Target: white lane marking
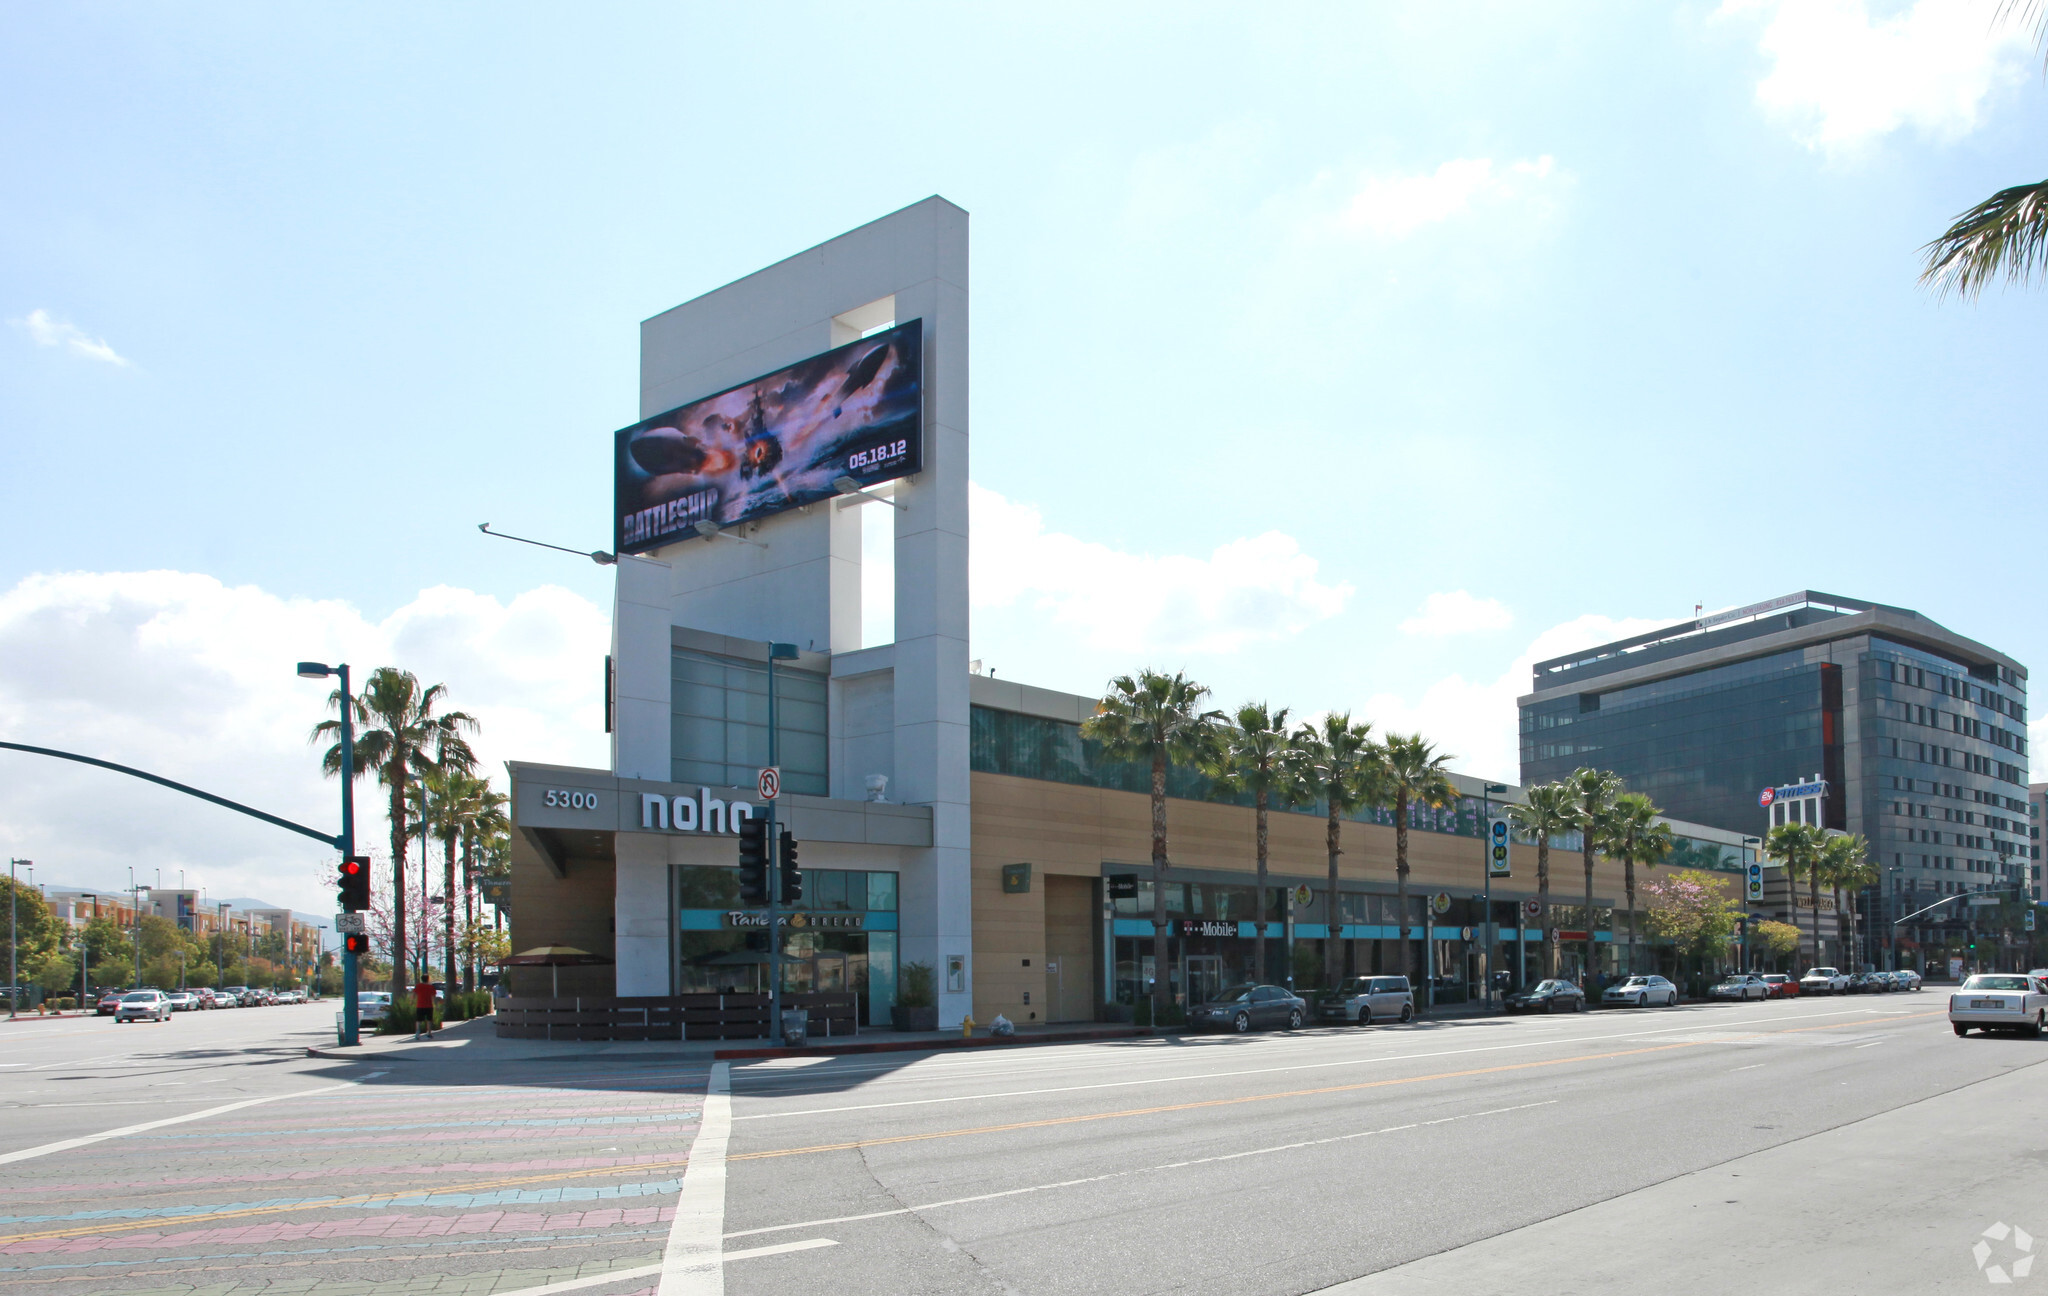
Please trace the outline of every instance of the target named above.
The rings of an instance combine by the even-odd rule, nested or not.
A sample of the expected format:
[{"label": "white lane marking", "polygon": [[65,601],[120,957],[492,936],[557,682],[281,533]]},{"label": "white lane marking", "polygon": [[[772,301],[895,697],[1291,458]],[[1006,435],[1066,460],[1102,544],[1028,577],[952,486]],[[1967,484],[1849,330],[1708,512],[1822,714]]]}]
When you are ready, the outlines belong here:
[{"label": "white lane marking", "polygon": [[1104,1174],[921,1204],[899,1209],[881,1211],[743,1230],[725,1234],[731,1238],[885,1218],[1103,1182],[1137,1175],[1198,1166],[1354,1140],[1464,1120],[1552,1105],[1560,1100],[1549,1100],[1512,1106],[1298,1142],[1272,1146],[1190,1160],[1110,1172]]},{"label": "white lane marking", "polygon": [[[988,1093],[978,1093],[752,1114],[734,1118],[749,1121],[942,1104],[1248,1076],[1439,1058],[1517,1049],[1609,1041],[1630,1041],[1668,1034],[1701,1031],[1697,1023],[1660,1030],[1611,1032],[1580,1036],[1567,1036],[1469,1048],[1350,1058],[1223,1071],[1183,1073],[1133,1079]],[[1856,1009],[1829,1013],[1804,1014],[1794,1020],[1855,1014]],[[758,1094],[756,1099],[765,1099],[774,1095]]]},{"label": "white lane marking", "polygon": [[[34,1158],[169,1126],[212,1117],[247,1108],[275,1102],[308,1097],[356,1087],[363,1081],[350,1081],[339,1084],[267,1097],[244,1100],[177,1116],[120,1128],[0,1155],[0,1165]],[[365,1076],[363,1080],[373,1079],[389,1073],[381,1070]]]},{"label": "white lane marking", "polygon": [[1738,1072],[1750,1069],[1757,1069],[1767,1064],[1752,1064],[1745,1066],[1732,1069],[1731,1073]]},{"label": "white lane marking", "polygon": [[[654,1276],[662,1272],[663,1266],[656,1264],[605,1273],[546,1285],[493,1294],[491,1296],[548,1296],[623,1281]],[[722,1258],[728,1262],[808,1250],[837,1245],[833,1239],[815,1238],[806,1240],[724,1253]]]},{"label": "white lane marking", "polygon": [[690,1146],[671,1231],[659,1267],[658,1296],[724,1296],[722,1242],[726,1188],[726,1156],[731,1126],[730,1067],[721,1061],[711,1068],[698,1131]]},{"label": "white lane marking", "polygon": [[1865,1044],[1855,1045],[1854,1048],[1866,1048],[1878,1046],[1888,1041],[1882,1040],[1876,1040]]}]

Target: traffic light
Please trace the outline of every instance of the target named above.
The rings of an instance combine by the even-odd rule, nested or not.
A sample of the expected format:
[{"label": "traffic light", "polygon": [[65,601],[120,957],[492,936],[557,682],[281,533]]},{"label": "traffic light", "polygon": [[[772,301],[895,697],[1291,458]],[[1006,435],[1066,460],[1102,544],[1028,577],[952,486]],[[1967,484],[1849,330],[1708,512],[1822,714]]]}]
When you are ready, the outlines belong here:
[{"label": "traffic light", "polygon": [[340,912],[360,912],[372,907],[368,856],[350,856],[344,858],[339,867],[337,902]]},{"label": "traffic light", "polygon": [[769,895],[766,820],[749,817],[738,824],[740,895],[742,903],[750,906],[767,904]]},{"label": "traffic light", "polygon": [[370,948],[368,935],[364,933],[347,933],[344,938],[344,948],[346,952],[359,955],[368,953]]},{"label": "traffic light", "polygon": [[779,897],[782,904],[793,905],[800,903],[803,896],[803,879],[798,856],[798,843],[790,830],[783,829],[779,839],[780,886]]}]

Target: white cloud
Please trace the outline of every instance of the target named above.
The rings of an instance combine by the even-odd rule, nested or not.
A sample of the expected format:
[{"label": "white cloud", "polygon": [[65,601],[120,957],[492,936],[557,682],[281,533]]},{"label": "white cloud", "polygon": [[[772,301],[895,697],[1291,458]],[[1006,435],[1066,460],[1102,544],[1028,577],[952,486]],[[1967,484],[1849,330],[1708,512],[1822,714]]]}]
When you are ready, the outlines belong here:
[{"label": "white cloud", "polygon": [[976,484],[970,487],[972,605],[995,608],[1026,604],[1053,624],[1076,633],[1090,648],[1125,655],[1149,653],[1231,653],[1251,643],[1287,638],[1339,613],[1355,591],[1348,583],[1327,584],[1317,579],[1318,565],[1291,537],[1275,530],[1226,542],[1207,556],[1134,554],[1045,529],[1041,512]]},{"label": "white cloud", "polygon": [[1757,100],[1788,125],[1807,147],[1835,151],[1852,149],[1906,127],[1940,142],[1961,138],[1981,125],[1991,91],[2022,76],[2027,41],[2016,25],[1995,23],[1998,6],[1961,0],[1920,0],[1885,17],[1874,16],[1867,0],[1727,0],[1720,16],[1765,15],[1758,48],[1771,60],[1771,71],[1757,84]]},{"label": "white cloud", "polygon": [[33,310],[25,319],[14,322],[26,329],[33,342],[41,346],[66,348],[74,354],[120,367],[128,367],[131,362],[117,353],[102,339],[92,337],[70,324],[53,319],[46,309]]},{"label": "white cloud", "polygon": [[1465,590],[1429,594],[1418,614],[1401,622],[1398,628],[1403,635],[1448,636],[1504,629],[1514,621],[1511,612],[1496,599],[1478,599]]},{"label": "white cloud", "polygon": [[[465,590],[437,586],[376,622],[342,602],[283,598],[251,586],[229,588],[211,577],[179,572],[38,574],[0,595],[0,732],[13,741],[74,751],[142,768],[320,829],[337,824],[338,786],[321,776],[307,732],[324,717],[329,681],[299,680],[292,667],[298,659],[348,660],[359,680],[377,665],[396,664],[448,687],[447,705],[479,717],[475,747],[502,789],[505,758],[601,765],[607,757],[602,720],[602,662],[609,636],[605,611],[557,586],[529,590],[506,603]],[[203,884],[212,897],[255,896],[317,913],[327,912],[329,852],[318,843],[124,776],[26,754],[0,751],[0,840],[11,855],[34,859],[39,884],[126,886],[131,863],[138,881]],[[358,784],[359,842],[370,847],[387,835],[374,783]]]},{"label": "white cloud", "polygon": [[1519,761],[1517,699],[1533,690],[1531,670],[1536,662],[1671,624],[1673,620],[1616,619],[1590,614],[1553,627],[1538,635],[1504,672],[1492,681],[1470,681],[1455,673],[1437,680],[1412,699],[1395,693],[1374,694],[1353,713],[1374,723],[1378,731],[1421,732],[1441,749],[1453,755],[1452,767],[1463,773],[1512,783],[1519,782]]},{"label": "white cloud", "polygon": [[1369,174],[1358,178],[1335,220],[1340,228],[1384,238],[1402,238],[1424,227],[1448,221],[1478,207],[1509,204],[1538,197],[1555,172],[1554,158],[1545,155],[1497,167],[1491,158],[1460,158],[1443,162],[1433,173],[1402,175]]}]

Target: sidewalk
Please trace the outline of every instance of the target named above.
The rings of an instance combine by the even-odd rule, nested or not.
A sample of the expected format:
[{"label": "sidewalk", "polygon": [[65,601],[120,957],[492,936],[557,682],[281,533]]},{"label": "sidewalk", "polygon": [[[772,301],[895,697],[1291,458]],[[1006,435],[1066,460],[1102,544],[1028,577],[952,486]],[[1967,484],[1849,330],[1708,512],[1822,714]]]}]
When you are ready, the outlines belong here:
[{"label": "sidewalk", "polygon": [[631,1062],[682,1061],[709,1065],[712,1061],[1009,1047],[1153,1037],[1153,1030],[1128,1025],[1079,1023],[1059,1026],[1018,1027],[1016,1035],[1007,1039],[991,1038],[983,1026],[969,1039],[958,1031],[900,1032],[877,1029],[854,1036],[812,1039],[806,1047],[791,1049],[760,1040],[558,1041],[498,1038],[492,1018],[486,1017],[446,1025],[431,1041],[415,1041],[411,1035],[378,1036],[365,1033],[354,1050],[332,1045],[307,1048],[307,1057],[352,1061],[458,1061],[481,1063],[601,1059]]}]

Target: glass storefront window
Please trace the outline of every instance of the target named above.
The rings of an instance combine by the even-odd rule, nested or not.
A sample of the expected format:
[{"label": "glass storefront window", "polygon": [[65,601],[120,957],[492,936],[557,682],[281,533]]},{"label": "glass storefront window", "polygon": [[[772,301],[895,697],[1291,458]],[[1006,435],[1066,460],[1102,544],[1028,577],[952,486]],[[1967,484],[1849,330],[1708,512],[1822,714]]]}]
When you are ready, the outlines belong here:
[{"label": "glass storefront window", "polygon": [[893,913],[898,908],[897,887],[897,874],[890,872],[869,872],[866,876],[867,910]]}]

